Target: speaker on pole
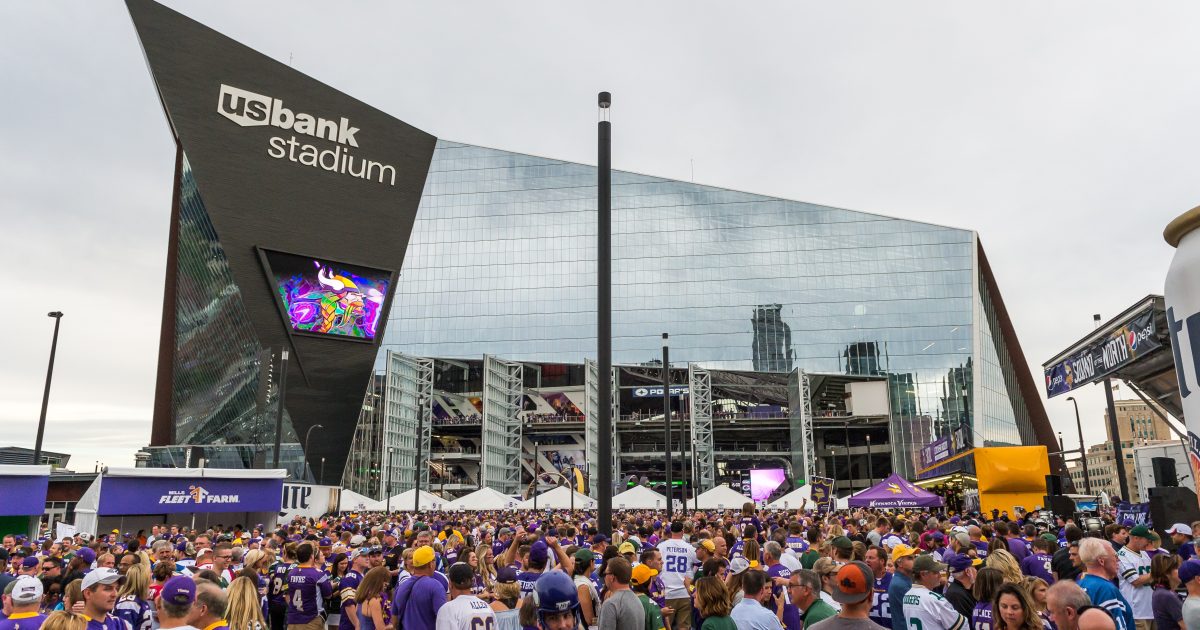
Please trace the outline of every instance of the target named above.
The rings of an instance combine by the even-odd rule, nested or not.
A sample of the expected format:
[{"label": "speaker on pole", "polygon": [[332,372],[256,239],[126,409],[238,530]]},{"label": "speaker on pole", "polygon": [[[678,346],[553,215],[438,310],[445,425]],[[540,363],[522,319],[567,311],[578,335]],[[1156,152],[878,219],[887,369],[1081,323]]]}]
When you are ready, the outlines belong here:
[{"label": "speaker on pole", "polygon": [[1155,484],[1158,487],[1178,487],[1178,479],[1176,471],[1176,463],[1174,458],[1166,457],[1153,457],[1151,460]]},{"label": "speaker on pole", "polygon": [[[1175,523],[1190,523],[1200,520],[1200,506],[1198,506],[1196,493],[1189,488],[1167,487],[1150,488],[1150,516],[1155,529],[1159,531],[1160,535],[1165,534],[1165,530]],[[1163,540],[1169,540],[1168,536]]]},{"label": "speaker on pole", "polygon": [[1046,475],[1045,477],[1048,496],[1060,496],[1064,494],[1064,482],[1063,477],[1056,475]]}]

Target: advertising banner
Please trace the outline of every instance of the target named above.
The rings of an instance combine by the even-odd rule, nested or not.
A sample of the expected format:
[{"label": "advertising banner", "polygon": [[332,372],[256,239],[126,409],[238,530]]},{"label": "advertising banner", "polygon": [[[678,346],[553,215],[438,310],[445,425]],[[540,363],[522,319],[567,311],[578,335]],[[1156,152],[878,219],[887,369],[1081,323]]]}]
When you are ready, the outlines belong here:
[{"label": "advertising banner", "polygon": [[943,460],[947,459],[955,453],[952,447],[950,436],[946,436],[936,440],[928,445],[924,446],[921,450],[921,458],[922,468],[928,468]]},{"label": "advertising banner", "polygon": [[833,497],[832,493],[833,485],[833,480],[825,477],[815,477],[810,481],[811,491],[811,497],[818,513],[821,514],[831,511],[833,507]]},{"label": "advertising banner", "polygon": [[[659,398],[663,397],[663,390],[662,386],[648,386],[646,387],[638,387],[633,390],[633,398]],[[670,386],[670,397],[686,396],[689,392],[688,386]]]},{"label": "advertising banner", "polygon": [[1150,507],[1150,503],[1138,503],[1134,504],[1123,502],[1118,505],[1116,522],[1126,526],[1142,525],[1151,526]]},{"label": "advertising banner", "polygon": [[39,515],[44,514],[49,476],[15,475],[5,475],[0,477],[0,496],[5,499],[0,502],[0,516],[22,516]]},{"label": "advertising banner", "polygon": [[337,506],[339,487],[285,483],[282,490],[282,500],[279,512],[281,523],[289,522],[297,516],[308,518],[318,518],[327,513],[335,511]]},{"label": "advertising banner", "polygon": [[280,511],[283,479],[180,478],[127,477],[104,477],[101,487],[98,515],[129,515],[183,513],[258,512],[275,512]]},{"label": "advertising banner", "polygon": [[1085,348],[1062,360],[1044,368],[1047,396],[1052,397],[1065,393],[1101,379],[1138,358],[1161,348],[1154,320],[1154,310],[1151,308],[1131,317],[1110,335],[1090,344]]}]

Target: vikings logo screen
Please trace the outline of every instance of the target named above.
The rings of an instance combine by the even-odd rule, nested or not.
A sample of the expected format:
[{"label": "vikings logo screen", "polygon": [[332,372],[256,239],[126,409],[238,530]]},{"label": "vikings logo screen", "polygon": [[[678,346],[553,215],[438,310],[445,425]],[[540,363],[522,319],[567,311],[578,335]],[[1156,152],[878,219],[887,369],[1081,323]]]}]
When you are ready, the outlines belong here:
[{"label": "vikings logo screen", "polygon": [[294,332],[339,336],[365,340],[374,340],[391,277],[388,272],[355,267],[348,265],[276,252],[266,252],[279,297]]}]

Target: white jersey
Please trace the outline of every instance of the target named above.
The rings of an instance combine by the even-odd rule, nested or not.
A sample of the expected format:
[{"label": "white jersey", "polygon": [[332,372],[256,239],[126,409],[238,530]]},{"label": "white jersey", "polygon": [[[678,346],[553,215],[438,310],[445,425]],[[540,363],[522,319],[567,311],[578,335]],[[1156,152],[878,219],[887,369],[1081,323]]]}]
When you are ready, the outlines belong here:
[{"label": "white jersey", "polygon": [[684,579],[691,576],[691,568],[696,562],[695,550],[690,544],[678,539],[667,539],[660,542],[657,547],[662,556],[662,569],[659,575],[664,587],[664,596],[667,600],[688,598],[689,594],[685,586]]},{"label": "white jersey", "polygon": [[889,533],[881,538],[881,545],[886,548],[890,549],[900,544],[907,544],[907,540],[903,537],[894,533]]},{"label": "white jersey", "polygon": [[1151,559],[1145,551],[1135,552],[1127,547],[1123,547],[1117,553],[1119,569],[1119,589],[1121,594],[1129,602],[1135,620],[1146,620],[1154,618],[1152,603],[1153,589],[1151,585],[1147,584],[1137,587],[1132,585],[1133,581],[1145,575],[1150,573]]},{"label": "white jersey", "polygon": [[967,620],[940,594],[933,592],[921,585],[915,583],[909,592],[903,597],[902,604],[908,630],[963,630],[967,625]]},{"label": "white jersey", "polygon": [[445,604],[438,610],[436,620],[436,630],[481,630],[495,627],[495,614],[488,604],[473,595],[460,595]]}]

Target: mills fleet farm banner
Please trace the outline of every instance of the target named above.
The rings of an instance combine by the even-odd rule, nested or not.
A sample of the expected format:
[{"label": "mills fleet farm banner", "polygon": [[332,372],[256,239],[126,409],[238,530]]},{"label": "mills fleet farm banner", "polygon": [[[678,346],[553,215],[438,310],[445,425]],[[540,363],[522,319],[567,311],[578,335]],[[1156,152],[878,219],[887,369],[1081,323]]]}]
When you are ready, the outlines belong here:
[{"label": "mills fleet farm banner", "polygon": [[98,513],[102,515],[124,515],[223,512],[276,512],[280,510],[283,485],[283,479],[187,478],[107,477],[102,480]]},{"label": "mills fleet farm banner", "polygon": [[1072,355],[1045,368],[1045,378],[1048,397],[1054,397],[1103,378],[1138,358],[1161,348],[1155,328],[1153,309],[1148,309],[1129,319],[1119,328],[1110,335],[1094,342]]}]

